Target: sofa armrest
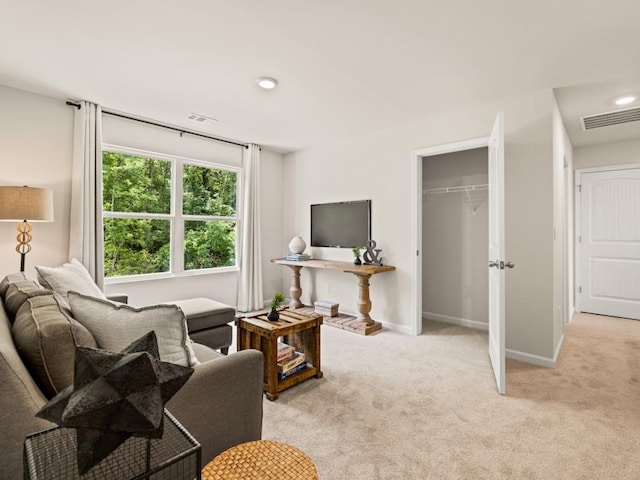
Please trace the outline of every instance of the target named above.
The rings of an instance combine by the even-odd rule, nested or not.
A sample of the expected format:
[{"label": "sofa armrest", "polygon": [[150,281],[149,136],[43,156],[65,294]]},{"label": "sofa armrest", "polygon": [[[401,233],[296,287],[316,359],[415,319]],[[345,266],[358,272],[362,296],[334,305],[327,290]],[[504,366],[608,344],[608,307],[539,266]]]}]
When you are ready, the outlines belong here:
[{"label": "sofa armrest", "polygon": [[263,354],[256,350],[245,350],[198,364],[194,368],[194,373],[187,382],[165,406],[176,418],[202,445],[202,461],[203,467],[216,456],[231,447],[246,442],[261,439],[263,408]]},{"label": "sofa armrest", "polygon": [[107,294],[105,295],[108,300],[125,304],[129,303],[128,302],[128,295],[123,293],[113,293],[111,294]]}]

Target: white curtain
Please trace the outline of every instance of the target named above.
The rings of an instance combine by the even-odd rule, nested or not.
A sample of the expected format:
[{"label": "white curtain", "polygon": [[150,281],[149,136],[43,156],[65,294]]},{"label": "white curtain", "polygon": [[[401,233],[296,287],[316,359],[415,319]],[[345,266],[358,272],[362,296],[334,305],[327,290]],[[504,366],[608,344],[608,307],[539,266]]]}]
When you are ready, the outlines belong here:
[{"label": "white curtain", "polygon": [[102,153],[101,149],[102,137],[101,110],[100,106],[86,101],[81,101],[80,108],[75,110],[74,127],[74,138],[70,219],[69,259],[76,258],[87,268],[98,286],[102,289],[104,272],[103,255],[103,228],[101,211],[102,201],[101,175],[102,169]]},{"label": "white curtain", "polygon": [[241,224],[240,229],[239,277],[237,310],[245,312],[264,308],[262,276],[260,209],[260,149],[258,145],[250,144],[244,152],[243,165],[243,190]]}]

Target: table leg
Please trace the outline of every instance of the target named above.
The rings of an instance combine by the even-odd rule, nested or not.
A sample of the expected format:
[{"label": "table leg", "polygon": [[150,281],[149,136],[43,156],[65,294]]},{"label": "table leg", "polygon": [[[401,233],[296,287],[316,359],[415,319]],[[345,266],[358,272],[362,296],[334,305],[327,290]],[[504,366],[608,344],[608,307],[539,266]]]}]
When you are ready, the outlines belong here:
[{"label": "table leg", "polygon": [[358,313],[356,317],[356,322],[349,327],[359,333],[366,335],[370,334],[381,329],[382,327],[381,323],[373,320],[369,314],[372,305],[370,300],[369,285],[370,274],[353,273],[358,277],[359,283],[359,296],[357,304]]},{"label": "table leg", "polygon": [[358,312],[357,316],[357,320],[363,322],[367,325],[373,324],[374,323],[369,314],[371,310],[371,305],[369,289],[369,280],[371,275],[365,274],[356,274],[359,281],[359,297],[357,303]]},{"label": "table leg", "polygon": [[323,373],[321,369],[321,339],[320,337],[321,333],[320,322],[312,329],[313,334],[313,338],[315,350],[314,355],[314,359],[316,370],[317,368],[316,378],[323,378]]},{"label": "table leg", "polygon": [[244,342],[244,331],[242,327],[240,326],[240,322],[236,320],[236,324],[237,330],[236,328],[237,336],[236,340],[237,346],[237,351],[240,351],[246,348]]},{"label": "table leg", "polygon": [[292,277],[291,286],[289,291],[291,299],[289,305],[289,309],[295,309],[304,307],[304,306],[300,299],[302,292],[300,285],[300,271],[303,266],[291,265],[286,265],[291,269]]},{"label": "table leg", "polygon": [[272,337],[264,338],[263,339],[266,343],[266,352],[263,348],[265,371],[265,391],[267,399],[272,401],[277,400],[279,396],[278,387],[277,358],[277,337],[270,338]]}]

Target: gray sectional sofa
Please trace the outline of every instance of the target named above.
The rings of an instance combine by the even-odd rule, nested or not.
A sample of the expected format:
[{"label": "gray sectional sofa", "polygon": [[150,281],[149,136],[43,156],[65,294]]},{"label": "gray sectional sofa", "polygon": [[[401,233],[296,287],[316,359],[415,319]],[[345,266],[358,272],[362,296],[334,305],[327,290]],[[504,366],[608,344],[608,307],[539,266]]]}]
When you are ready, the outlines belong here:
[{"label": "gray sectional sofa", "polygon": [[[41,287],[43,291],[36,291],[36,286],[21,289],[10,285],[26,280],[23,274],[6,277],[0,286],[2,305],[0,312],[0,423],[2,430],[0,437],[0,480],[21,479],[23,475],[23,442],[26,435],[53,426],[48,422],[35,417],[36,413],[46,402],[73,374],[65,368],[42,365],[39,357],[47,354],[46,343],[52,338],[63,337],[63,342],[93,342],[91,338],[79,334],[79,328],[67,311],[63,315],[55,310],[58,303],[53,293]],[[194,373],[187,382],[165,406],[201,444],[203,465],[231,446],[261,438],[262,420],[262,395],[263,357],[258,350],[246,350],[225,356],[203,345],[194,343],[192,347],[199,362],[194,367]],[[30,320],[35,325],[18,332],[19,340],[16,344],[16,314],[26,315],[38,308],[44,308],[57,319],[48,328]],[[34,360],[33,351],[29,357],[26,351],[32,346],[24,344],[26,338],[35,332],[40,336],[33,342],[39,356]],[[69,352],[65,353],[59,345],[54,345],[56,358],[69,362]],[[43,385],[42,374],[44,370],[49,381],[55,379],[56,385]],[[13,295],[5,300],[11,286]]]}]

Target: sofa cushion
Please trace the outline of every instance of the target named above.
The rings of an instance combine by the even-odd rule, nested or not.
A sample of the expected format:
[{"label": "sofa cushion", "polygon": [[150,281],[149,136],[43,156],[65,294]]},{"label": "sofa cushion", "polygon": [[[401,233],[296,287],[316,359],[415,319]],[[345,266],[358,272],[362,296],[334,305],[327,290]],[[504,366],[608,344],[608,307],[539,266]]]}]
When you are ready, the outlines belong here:
[{"label": "sofa cushion", "polygon": [[91,276],[82,263],[74,258],[69,262],[57,267],[35,266],[38,275],[38,279],[42,285],[52,290],[60,296],[59,300],[64,307],[69,308],[67,293],[72,290],[87,295],[99,298],[106,299],[105,295],[95,283]]},{"label": "sofa cushion", "polygon": [[0,296],[4,301],[6,292],[11,283],[14,283],[18,281],[31,281],[36,282],[36,280],[30,277],[23,272],[18,272],[9,274],[3,278],[3,279],[0,283]]},{"label": "sofa cushion", "polygon": [[193,332],[212,328],[227,324],[234,321],[236,312],[234,308],[228,305],[213,300],[208,298],[198,297],[166,303],[179,306],[185,314],[189,332]]},{"label": "sofa cushion", "polygon": [[64,313],[54,295],[50,291],[48,295],[42,295],[26,299],[18,311],[14,322],[12,331],[15,343],[20,353],[42,391],[47,397],[51,398],[69,385],[73,383],[75,352],[77,346],[94,348],[98,345],[86,328]]},{"label": "sofa cushion", "polygon": [[188,335],[186,321],[184,314],[180,308],[174,305],[157,305],[138,308],[134,308],[123,304],[116,304],[112,302],[70,291],[68,295],[71,310],[74,318],[85,326],[94,336],[99,347],[103,349],[118,352],[135,340],[152,330],[156,332],[161,360],[185,366],[194,366],[197,362],[196,356],[191,346],[191,340]]},{"label": "sofa cushion", "polygon": [[25,301],[30,298],[43,295],[52,295],[51,291],[40,286],[37,282],[28,280],[21,280],[10,284],[5,295],[5,308],[11,322],[13,322],[18,311]]},{"label": "sofa cushion", "polygon": [[[233,336],[233,331],[231,326],[227,324],[216,327],[202,330],[194,332],[190,331],[189,335],[192,340],[198,344],[204,345],[212,349],[222,349],[227,348],[231,345]],[[197,358],[201,361],[200,356],[196,350]],[[189,321],[187,318],[187,324]]]}]

